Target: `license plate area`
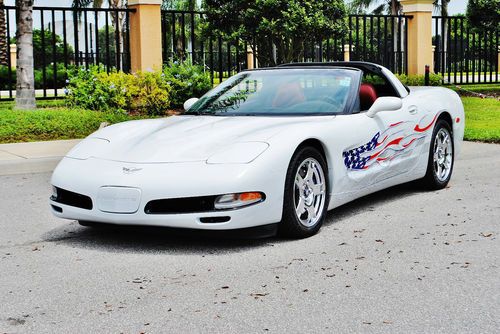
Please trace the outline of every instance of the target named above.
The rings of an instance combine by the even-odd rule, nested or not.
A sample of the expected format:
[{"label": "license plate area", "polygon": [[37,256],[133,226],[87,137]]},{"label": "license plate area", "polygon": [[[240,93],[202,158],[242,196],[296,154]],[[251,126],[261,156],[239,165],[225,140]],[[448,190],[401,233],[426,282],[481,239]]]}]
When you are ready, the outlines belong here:
[{"label": "license plate area", "polygon": [[129,214],[137,212],[140,204],[141,194],[141,190],[137,188],[127,187],[106,186],[99,189],[97,199],[98,209],[103,212],[112,213]]}]

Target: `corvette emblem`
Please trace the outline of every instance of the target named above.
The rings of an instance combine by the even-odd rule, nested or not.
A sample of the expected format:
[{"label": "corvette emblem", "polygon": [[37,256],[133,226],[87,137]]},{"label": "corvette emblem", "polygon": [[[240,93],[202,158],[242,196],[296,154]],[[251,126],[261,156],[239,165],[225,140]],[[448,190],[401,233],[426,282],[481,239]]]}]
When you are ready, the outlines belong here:
[{"label": "corvette emblem", "polygon": [[123,167],[122,169],[123,173],[128,174],[129,174],[142,170],[142,168],[138,168],[132,167],[131,168]]}]

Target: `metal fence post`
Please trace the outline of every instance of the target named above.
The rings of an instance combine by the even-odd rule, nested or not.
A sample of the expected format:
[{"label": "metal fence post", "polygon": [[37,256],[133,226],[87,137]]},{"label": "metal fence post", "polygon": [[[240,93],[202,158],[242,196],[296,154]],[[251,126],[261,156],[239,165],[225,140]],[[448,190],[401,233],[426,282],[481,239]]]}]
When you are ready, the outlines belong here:
[{"label": "metal fence post", "polygon": [[431,70],[434,74],[436,72],[435,69],[435,54],[436,46],[434,45],[432,45],[432,57]]},{"label": "metal fence post", "polygon": [[498,45],[497,48],[497,66],[496,70],[497,69],[496,79],[498,82],[498,74],[500,71],[500,45]]}]

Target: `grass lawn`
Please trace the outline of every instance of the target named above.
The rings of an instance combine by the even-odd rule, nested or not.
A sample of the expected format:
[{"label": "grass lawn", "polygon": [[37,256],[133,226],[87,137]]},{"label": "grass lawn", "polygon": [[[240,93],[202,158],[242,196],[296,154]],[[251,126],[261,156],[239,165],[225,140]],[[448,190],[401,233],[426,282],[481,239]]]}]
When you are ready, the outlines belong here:
[{"label": "grass lawn", "polygon": [[13,102],[0,102],[0,143],[20,142],[53,140],[82,138],[97,130],[102,122],[114,123],[141,118],[137,116],[132,117],[124,114],[99,112],[77,109],[71,109],[64,107],[64,101],[58,100],[42,101],[37,102],[38,109],[35,111],[21,111],[13,110]]},{"label": "grass lawn", "polygon": [[[0,102],[0,143],[82,138],[97,130],[102,122],[114,123],[147,117],[145,116],[130,116],[123,114],[107,112],[100,112],[78,109],[72,109],[65,107],[64,100],[42,100],[37,102],[38,109],[34,111],[13,111],[13,102]],[[500,101],[492,98],[484,99],[476,97],[465,97],[461,98],[464,104],[466,120],[465,139],[468,140],[500,143]],[[489,85],[466,86],[471,90],[486,91],[496,93],[500,91],[499,84],[484,87]]]},{"label": "grass lawn", "polygon": [[484,99],[476,97],[462,97],[465,111],[466,125],[464,137],[465,140],[478,141],[482,141],[500,143],[500,101],[492,98]]}]

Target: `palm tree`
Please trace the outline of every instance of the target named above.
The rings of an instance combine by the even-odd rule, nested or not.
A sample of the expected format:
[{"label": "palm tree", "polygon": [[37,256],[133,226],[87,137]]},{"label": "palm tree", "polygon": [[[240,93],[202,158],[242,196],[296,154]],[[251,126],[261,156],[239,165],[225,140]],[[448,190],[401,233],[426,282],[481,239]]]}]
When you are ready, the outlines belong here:
[{"label": "palm tree", "polygon": [[[351,7],[356,11],[365,11],[372,6],[376,6],[372,11],[373,15],[374,14],[390,13],[392,15],[396,15],[400,14],[402,9],[399,0],[353,0],[351,3]],[[448,16],[448,5],[451,0],[434,0],[434,6],[437,11],[439,11],[441,16]]]},{"label": "palm tree", "polygon": [[16,108],[21,109],[32,109],[36,108],[35,98],[34,77],[33,41],[33,24],[32,13],[34,0],[16,0],[17,15],[17,29],[16,33],[17,51],[17,66],[16,71],[17,75],[16,90]]},{"label": "palm tree", "polygon": [[[8,45],[9,45],[9,41],[7,41],[5,12],[3,9],[0,9],[0,65],[8,65],[8,61],[7,52],[9,52]],[[0,0],[0,8],[4,7],[4,0]]]},{"label": "palm tree", "polygon": [[373,15],[374,14],[390,13],[392,15],[396,15],[400,14],[401,10],[401,5],[398,0],[354,0],[351,2],[351,6],[354,10],[363,12],[367,10],[370,6],[376,6],[372,11]]}]

